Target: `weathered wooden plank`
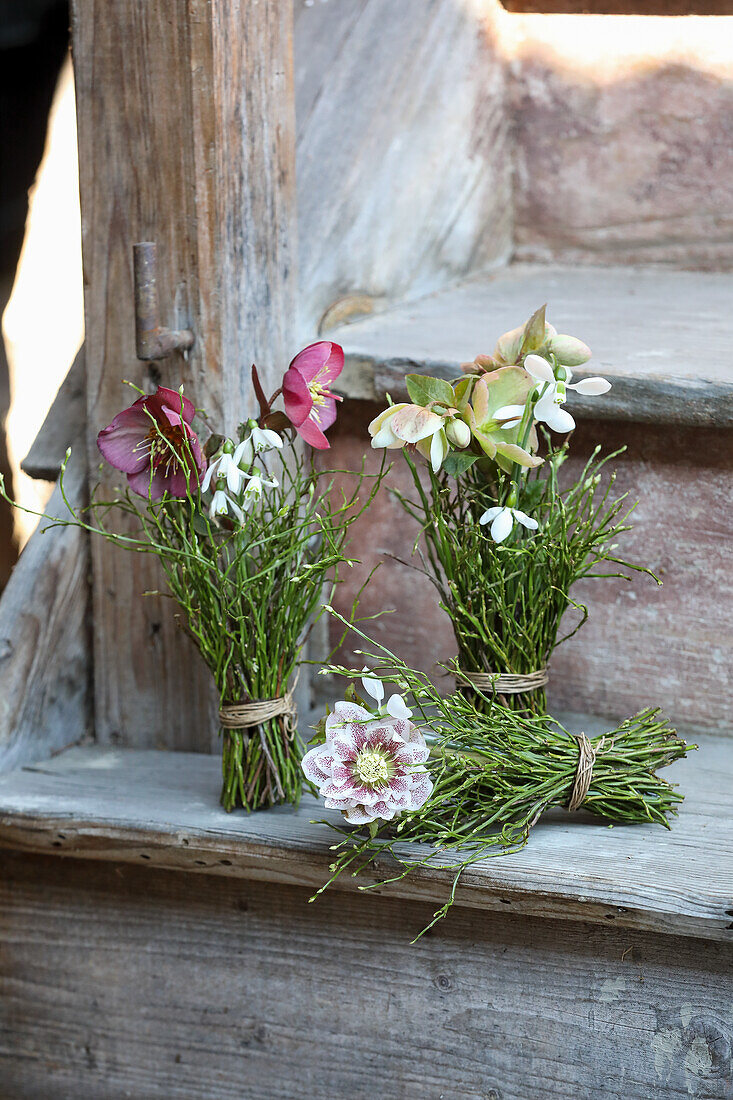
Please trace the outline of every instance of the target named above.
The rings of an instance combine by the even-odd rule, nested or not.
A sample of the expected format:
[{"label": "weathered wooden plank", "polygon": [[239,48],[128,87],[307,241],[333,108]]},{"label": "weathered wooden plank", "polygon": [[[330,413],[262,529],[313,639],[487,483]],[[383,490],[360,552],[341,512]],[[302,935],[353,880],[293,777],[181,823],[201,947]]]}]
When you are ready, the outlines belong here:
[{"label": "weathered wooden plank", "polygon": [[[248,410],[249,364],[256,359],[269,386],[291,353],[294,304],[294,118],[292,76],[292,5],[286,0],[243,4],[238,0],[167,0],[158,4],[129,0],[111,6],[101,0],[74,0],[73,41],[78,111],[86,318],[88,444],[94,480],[97,467],[96,434],[129,399],[121,380],[127,377],[149,388],[160,382],[176,388],[184,381],[189,395],[223,430],[232,431]],[[158,564],[146,555],[130,556],[98,540],[93,545],[96,735],[101,741],[208,749],[215,725],[210,677],[175,622],[170,601],[139,594],[162,587]],[[131,244],[151,239],[158,247],[158,288],[164,326],[193,329],[196,343],[184,360],[180,352],[154,365],[135,362]],[[116,483],[108,470],[103,471],[103,491]]]},{"label": "weathered wooden plank", "polygon": [[336,299],[357,293],[377,300],[428,291],[473,271],[503,262],[511,254],[511,149],[504,101],[505,64],[497,43],[497,3],[478,0],[341,0],[329,4],[296,0],[295,37],[299,247],[300,257],[300,326],[309,339],[317,321]]},{"label": "weathered wooden plank", "polygon": [[497,336],[525,320],[541,303],[548,302],[548,317],[559,331],[577,335],[592,347],[594,358],[576,375],[603,374],[613,382],[613,389],[601,399],[572,394],[567,407],[597,418],[729,427],[733,422],[733,328],[729,306],[733,296],[733,274],[664,271],[651,268],[584,268],[516,264],[492,275],[475,277],[450,288],[333,330],[332,336],[343,344],[348,357],[343,389],[349,396],[372,399],[388,391],[396,399],[404,399],[404,373],[423,371],[454,377],[477,353],[491,353]]},{"label": "weathered wooden plank", "polygon": [[686,1100],[690,1097],[725,1100],[731,1096],[732,975],[730,949],[720,944],[497,914],[458,911],[418,945],[409,948],[405,931],[427,920],[427,905],[335,894],[310,907],[301,888],[210,879],[202,891],[192,876],[121,866],[5,855],[0,880],[0,1087],[4,1095],[36,1100],[118,1100],[131,1096],[195,1100],[287,1100],[294,1097],[405,1100],[448,1097],[488,1100]]},{"label": "weathered wooden plank", "polygon": [[[43,532],[44,521],[29,540],[0,599],[0,771],[6,771],[43,758],[86,736],[91,724],[91,646],[89,634],[89,559],[87,534],[72,526]],[[65,488],[69,501],[75,507],[83,504],[86,493],[86,466],[81,439],[70,464]],[[68,514],[57,487],[48,503],[48,515],[65,518]]]},{"label": "weathered wooden plank", "polygon": [[[314,887],[326,880],[334,834],[312,818],[334,817],[308,797],[297,812],[288,807],[252,815],[226,815],[218,806],[219,777],[215,760],[189,754],[82,748],[0,780],[0,846],[88,859],[108,859],[218,875],[264,879]],[[555,812],[534,829],[531,843],[522,853],[485,861],[465,875],[457,897],[459,905],[691,935],[733,943],[730,927],[733,904],[733,803],[729,744],[709,738],[697,754],[670,772],[687,795],[679,817],[669,832],[652,825],[612,829],[592,819]],[[443,903],[451,880],[447,871],[428,869],[386,889],[386,893]],[[344,876],[337,888],[352,890],[363,881]]]},{"label": "weathered wooden plank", "polygon": [[86,396],[85,392],[86,376],[84,350],[82,346],[62,383],[36,438],[21,465],[22,470],[31,478],[56,482],[68,447],[73,440],[84,439],[86,432]]}]

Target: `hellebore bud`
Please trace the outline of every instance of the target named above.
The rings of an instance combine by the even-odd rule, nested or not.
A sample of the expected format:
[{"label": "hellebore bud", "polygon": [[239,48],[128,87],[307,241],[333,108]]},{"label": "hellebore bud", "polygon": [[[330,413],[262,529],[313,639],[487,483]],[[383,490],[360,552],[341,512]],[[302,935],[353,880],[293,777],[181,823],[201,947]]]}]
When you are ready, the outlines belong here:
[{"label": "hellebore bud", "polygon": [[446,421],[445,430],[446,436],[450,443],[460,449],[465,448],[470,443],[471,437],[471,431],[468,425],[463,420],[455,419],[451,419]]},{"label": "hellebore bud", "polygon": [[571,336],[559,334],[551,337],[546,346],[561,364],[572,367],[580,366],[588,361],[591,357],[592,353],[589,347],[578,339]]}]

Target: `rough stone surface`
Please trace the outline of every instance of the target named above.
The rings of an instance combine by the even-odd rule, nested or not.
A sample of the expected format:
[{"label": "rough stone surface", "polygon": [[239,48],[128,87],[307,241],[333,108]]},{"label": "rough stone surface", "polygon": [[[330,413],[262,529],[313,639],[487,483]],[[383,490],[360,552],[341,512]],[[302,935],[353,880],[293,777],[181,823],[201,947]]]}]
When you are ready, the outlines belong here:
[{"label": "rough stone surface", "polygon": [[[608,451],[628,443],[628,452],[615,461],[619,490],[641,501],[634,514],[634,530],[624,537],[623,554],[654,569],[663,581],[661,589],[643,574],[630,581],[600,580],[582,582],[572,593],[590,606],[590,619],[576,637],[558,649],[552,661],[550,704],[553,709],[621,716],[650,704],[660,705],[679,726],[725,733],[733,699],[733,630],[729,616],[733,592],[729,549],[733,531],[730,501],[733,494],[733,432],[585,422],[575,436],[568,474],[577,469],[597,441]],[[435,665],[455,652],[447,616],[438,608],[436,591],[425,577],[389,558],[390,553],[409,560],[416,533],[414,525],[385,491],[355,529],[354,552],[362,561],[338,591],[337,606],[346,613],[360,584],[376,562],[383,562],[361,600],[362,616],[394,609],[394,613],[365,624],[372,636],[420,667],[440,675]],[[366,439],[366,426],[380,406],[353,401],[336,424],[329,464],[357,467]],[[389,482],[409,492],[409,472],[396,452]],[[348,644],[343,658],[357,662],[359,658]]]},{"label": "rough stone surface", "polygon": [[565,16],[508,16],[507,33],[513,40],[510,93],[515,150],[514,192],[516,256],[521,259],[555,259],[597,263],[656,262],[719,270],[733,267],[733,64],[720,53],[732,34],[731,19],[654,19]]}]

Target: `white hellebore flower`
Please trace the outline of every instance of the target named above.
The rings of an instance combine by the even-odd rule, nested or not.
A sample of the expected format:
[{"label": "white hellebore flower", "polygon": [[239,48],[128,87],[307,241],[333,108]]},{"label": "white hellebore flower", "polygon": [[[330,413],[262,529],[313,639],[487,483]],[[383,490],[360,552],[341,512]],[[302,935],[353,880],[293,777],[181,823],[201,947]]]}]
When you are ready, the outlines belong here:
[{"label": "white hellebore flower", "polygon": [[282,438],[273,430],[260,428],[256,423],[250,422],[250,435],[240,443],[234,452],[233,459],[237,466],[246,468],[251,466],[256,456],[269,450],[282,448],[283,444]]},{"label": "white hellebore flower", "polygon": [[260,472],[256,471],[254,473],[243,475],[247,482],[242,501],[244,510],[248,511],[261,499],[265,486],[272,487],[277,487],[278,483],[275,478],[264,478]]},{"label": "white hellebore flower", "polygon": [[539,525],[537,521],[518,509],[507,506],[501,507],[495,506],[487,510],[479,519],[480,524],[491,523],[490,533],[495,542],[501,543],[508,537],[512,530],[515,520],[530,530],[537,530]]},{"label": "white hellebore flower", "polygon": [[566,391],[570,389],[588,396],[600,395],[607,392],[612,386],[608,381],[600,377],[591,377],[571,385],[572,371],[567,365],[562,367],[566,380],[557,380],[550,365],[542,356],[531,354],[524,359],[524,368],[541,385],[539,398],[534,409],[534,416],[537,422],[544,423],[552,430],[565,433],[575,429],[575,421],[571,414],[561,406],[566,402]]},{"label": "white hellebore flower", "polygon": [[372,439],[371,446],[375,449],[381,448],[392,449],[400,448],[407,444],[415,444],[422,455],[430,461],[434,472],[438,471],[450,448],[446,434],[446,418],[438,413],[418,405],[406,403],[400,403],[388,407],[369,424],[368,429]]},{"label": "white hellebore flower", "polygon": [[390,717],[376,720],[367,709],[354,703],[339,701],[326,719],[326,742],[308,751],[301,762],[306,778],[317,785],[326,807],[340,810],[348,823],[362,825],[379,820],[391,820],[404,812],[414,811],[422,806],[431,794],[433,785],[425,765],[430,755],[423,734],[409,719]]},{"label": "white hellebore flower", "polygon": [[202,492],[207,492],[213,483],[215,488],[219,482],[225,484],[230,493],[238,496],[244,481],[244,474],[239,468],[236,458],[236,450],[234,454],[225,452],[213,460],[208,467],[201,486]]},{"label": "white hellebore flower", "polygon": [[244,524],[244,514],[242,509],[235,499],[233,499],[225,490],[219,489],[214,492],[209,511],[210,518],[214,519],[220,516],[226,516],[231,513],[237,520],[240,524]]}]

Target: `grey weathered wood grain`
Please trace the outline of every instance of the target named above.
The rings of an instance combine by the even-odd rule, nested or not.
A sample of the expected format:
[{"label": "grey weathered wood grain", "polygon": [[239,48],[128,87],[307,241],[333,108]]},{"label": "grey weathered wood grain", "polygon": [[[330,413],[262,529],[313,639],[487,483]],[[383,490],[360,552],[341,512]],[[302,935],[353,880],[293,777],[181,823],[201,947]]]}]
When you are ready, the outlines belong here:
[{"label": "grey weathered wood grain", "polygon": [[84,350],[82,346],[62,383],[36,438],[21,465],[24,472],[30,477],[42,480],[55,481],[58,477],[67,449],[72,441],[84,439],[86,420],[86,378]]},{"label": "grey weathered wood grain", "polygon": [[[241,3],[237,0],[169,0],[154,4],[136,0],[110,5],[99,0],[74,0],[73,41],[79,134],[86,324],[88,443],[93,481],[98,477],[97,433],[131,397],[121,381],[126,377],[149,389],[159,382],[177,389],[182,381],[198,408],[204,407],[218,428],[230,432],[251,408],[249,366],[256,359],[269,387],[291,355],[294,305],[294,106],[292,80],[292,6],[289,1]],[[95,539],[92,552],[93,572],[96,734],[101,741],[208,750],[215,723],[210,676],[176,623],[170,601],[140,593],[164,587],[157,563],[148,555],[130,555]],[[150,366],[136,362],[131,244],[142,239],[157,243],[158,285],[163,325],[194,330],[196,344],[184,360],[180,353]],[[115,475],[104,469],[102,492],[115,484]]]},{"label": "grey weathered wood grain", "polygon": [[[217,806],[220,781],[217,760],[190,754],[80,748],[0,780],[0,846],[83,858],[114,860],[221,875],[263,879],[315,887],[325,880],[335,834],[313,819],[336,818],[308,797],[298,811],[288,807],[252,815],[227,815]],[[458,903],[472,907],[590,921],[733,942],[733,806],[730,745],[724,739],[707,739],[699,751],[668,772],[687,796],[671,832],[655,826],[613,827],[588,818],[555,812],[534,829],[530,845],[519,854],[483,861],[463,877]],[[387,895],[413,897],[443,903],[452,877],[442,869],[427,869],[385,889]],[[354,889],[359,883],[346,876],[338,881],[338,889]]]},{"label": "grey weathered wood grain", "polygon": [[613,383],[612,391],[598,399],[572,393],[567,406],[583,415],[599,418],[728,427],[733,423],[733,331],[730,304],[733,299],[733,274],[664,271],[651,268],[585,268],[515,264],[493,275],[474,278],[337,329],[329,335],[343,344],[348,356],[343,391],[353,397],[376,398],[388,390],[395,400],[404,398],[404,373],[423,371],[454,377],[478,353],[491,353],[498,335],[522,322],[545,301],[548,305],[547,316],[559,331],[578,336],[591,346],[595,357],[576,373],[576,378],[601,373]]},{"label": "grey weathered wood grain", "polygon": [[[91,649],[89,631],[89,557],[87,533],[72,526],[44,531],[44,520],[28,542],[0,598],[0,772],[42,759],[87,735],[91,722]],[[86,495],[86,467],[83,440],[79,440],[68,468],[64,491],[73,507],[82,506]],[[50,499],[46,514],[64,519],[69,515],[57,487]]]},{"label": "grey weathered wood grain", "polygon": [[5,854],[0,861],[0,1092],[22,1100],[108,1100],[136,1097],[195,1100],[290,1100],[294,1097],[402,1100],[669,1100],[728,1100],[732,1091],[733,977],[729,946],[625,930],[458,910],[416,947],[408,946],[406,932],[429,918],[428,904],[334,893],[309,906],[307,891],[283,885],[201,878],[144,868]]},{"label": "grey weathered wood grain", "polygon": [[300,324],[304,337],[311,338],[316,322],[334,301],[353,294],[392,299],[441,286],[457,277],[504,261],[511,254],[511,150],[504,102],[505,66],[497,41],[497,4],[478,0],[335,0],[329,3],[295,0],[295,55],[300,276]]}]

